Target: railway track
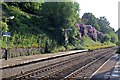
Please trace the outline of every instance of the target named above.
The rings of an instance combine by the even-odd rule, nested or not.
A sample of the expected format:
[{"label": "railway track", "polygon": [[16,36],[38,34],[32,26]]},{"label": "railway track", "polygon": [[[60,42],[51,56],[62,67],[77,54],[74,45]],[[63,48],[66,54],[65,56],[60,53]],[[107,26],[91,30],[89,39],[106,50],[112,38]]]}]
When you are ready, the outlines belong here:
[{"label": "railway track", "polygon": [[[78,55],[74,57],[69,56],[69,58],[64,60],[58,61],[60,62],[56,62],[52,64],[51,64],[35,69],[34,69],[22,74],[22,73],[19,75],[14,76],[7,78],[2,79],[4,80],[29,80],[27,79],[32,80],[46,79],[49,80],[64,79],[68,78],[64,76],[66,76],[78,69],[81,68],[89,63],[93,62],[94,63],[93,61],[101,61],[106,55],[111,54],[103,60],[103,62],[110,56],[112,55],[113,49],[109,48],[108,49],[104,49],[90,52],[86,53],[83,54],[85,55],[79,55],[78,57]],[[78,70],[77,74],[79,72]],[[81,72],[84,73],[86,72]],[[84,69],[83,71],[85,71]]]},{"label": "railway track", "polygon": [[[83,68],[83,66],[85,66],[88,65],[88,63],[90,63],[92,61],[93,64],[96,61],[100,60],[102,58],[105,57],[106,55],[108,55],[107,53],[106,55],[102,56],[101,57],[99,56],[100,58],[98,58],[98,57],[94,58],[92,60],[89,60],[90,62],[84,62],[84,63],[82,63],[80,62],[80,63],[77,62],[78,64],[74,64],[72,63],[72,65],[69,65],[70,66],[64,67],[64,69],[59,69],[57,71],[55,71],[48,75],[43,77],[35,76],[35,77],[33,77],[33,79],[36,79],[39,80],[39,79],[45,79],[45,80],[56,80],[56,79],[74,79],[75,76],[74,77],[71,77],[70,78],[69,77],[67,78],[64,76],[67,75],[80,68]],[[84,72],[84,73],[82,72],[83,74],[88,74],[89,71],[87,70],[87,68],[85,68],[85,70],[82,69],[83,71],[87,71],[87,72]],[[75,75],[79,73],[75,73],[73,75],[75,74]],[[81,79],[83,79],[82,77]],[[81,73],[81,72],[80,72]],[[80,74],[81,75],[81,74]],[[64,78],[65,77],[65,78]],[[32,79],[32,78],[31,79]]]},{"label": "railway track", "polygon": [[46,60],[42,60],[35,62],[31,62],[33,63],[18,66],[8,68],[2,69],[0,71],[2,71],[2,78],[5,80],[7,79],[5,78],[14,77],[25,74],[29,73],[33,71],[35,71],[42,68],[49,66],[54,65],[57,63],[63,62],[64,61],[70,58],[74,58],[74,57],[83,55],[87,52],[79,52],[81,53],[76,52],[78,53],[69,54],[61,56],[54,57],[52,58],[53,57],[49,58],[45,59]]},{"label": "railway track", "polygon": [[[112,57],[111,56],[113,56],[113,54],[110,54],[108,53],[108,54],[106,54],[98,58],[99,59],[93,60],[93,61],[73,72],[70,74],[68,75],[64,78],[66,80],[66,79],[70,79],[73,78],[73,79],[84,79],[87,80],[87,79],[90,80],[91,79],[91,76],[105,61]],[[109,54],[109,55],[108,55]]]}]

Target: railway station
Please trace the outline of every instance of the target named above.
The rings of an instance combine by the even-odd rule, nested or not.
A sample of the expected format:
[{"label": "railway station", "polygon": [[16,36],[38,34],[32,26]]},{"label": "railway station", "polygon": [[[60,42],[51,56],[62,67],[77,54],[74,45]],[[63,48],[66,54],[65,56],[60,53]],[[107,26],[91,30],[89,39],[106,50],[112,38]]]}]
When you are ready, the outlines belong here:
[{"label": "railway station", "polygon": [[[8,59],[7,61],[4,60],[3,62],[4,62],[3,66],[0,68],[5,72],[2,72],[2,77],[4,77],[3,80],[16,79],[24,79],[22,80],[29,79],[33,80],[46,79],[83,79],[87,79],[96,80],[103,79],[107,80],[108,78],[111,80],[115,80],[112,78],[117,78],[114,76],[117,76],[116,71],[117,73],[119,62],[119,57],[120,55],[115,54],[116,47],[115,49],[114,47],[112,48],[103,49],[99,50],[91,51],[83,50],[79,50],[64,52],[52,55],[53,54],[49,55],[47,54],[45,55],[40,58],[40,54],[38,57],[39,57],[37,60],[36,56],[28,57],[26,60],[25,57],[22,57],[16,60],[12,59]],[[21,74],[14,78],[9,76],[14,76],[16,74]],[[36,67],[42,67],[39,69],[34,69],[34,65]],[[29,73],[29,68],[31,68],[31,70]],[[112,54],[108,56],[105,56],[109,54]],[[98,53],[99,51],[99,54],[95,54]],[[5,65],[7,64],[9,64],[9,65]],[[8,74],[11,73],[13,74]],[[7,77],[9,78],[4,78]],[[6,62],[6,64],[4,63]],[[74,65],[73,63],[74,61]],[[12,69],[12,73],[11,71]],[[114,72],[115,70],[116,72]],[[107,54],[104,54],[105,53]],[[105,55],[102,55],[103,54]],[[101,55],[103,56],[100,56]]]},{"label": "railway station", "polygon": [[118,0],[60,0],[0,0],[0,80],[120,80],[120,1]]}]

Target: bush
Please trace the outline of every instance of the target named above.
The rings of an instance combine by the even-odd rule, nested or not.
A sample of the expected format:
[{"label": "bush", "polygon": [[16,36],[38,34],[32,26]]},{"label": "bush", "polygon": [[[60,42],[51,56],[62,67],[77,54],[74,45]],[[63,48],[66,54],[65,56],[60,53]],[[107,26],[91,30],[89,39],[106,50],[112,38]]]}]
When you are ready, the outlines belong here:
[{"label": "bush", "polygon": [[72,45],[67,45],[66,49],[67,47],[67,50],[73,50],[75,47]]},{"label": "bush", "polygon": [[85,47],[89,47],[92,46],[92,47],[96,45],[100,45],[100,43],[98,42],[93,41],[91,38],[87,37],[83,37],[82,42],[81,40],[81,45]]},{"label": "bush", "polygon": [[113,43],[116,43],[118,40],[118,36],[114,33],[113,32],[109,33],[109,34],[111,38],[111,42]]},{"label": "bush", "polygon": [[64,51],[66,50],[64,46],[58,46],[60,47],[56,47],[52,50],[51,51],[51,52],[55,52]]},{"label": "bush", "polygon": [[108,35],[110,34],[105,34],[103,38],[102,42],[109,42],[111,39],[112,38]]},{"label": "bush", "polygon": [[81,50],[86,49],[84,47],[79,44],[76,44],[74,50]]}]

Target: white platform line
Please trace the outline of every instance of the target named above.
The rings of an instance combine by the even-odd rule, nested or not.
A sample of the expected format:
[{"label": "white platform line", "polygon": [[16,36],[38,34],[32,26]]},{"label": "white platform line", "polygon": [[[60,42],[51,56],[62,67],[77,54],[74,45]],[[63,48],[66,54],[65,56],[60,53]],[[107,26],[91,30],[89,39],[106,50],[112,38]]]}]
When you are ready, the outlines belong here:
[{"label": "white platform line", "polygon": [[101,66],[90,76],[90,80],[102,67],[114,56],[114,55],[111,57]]}]

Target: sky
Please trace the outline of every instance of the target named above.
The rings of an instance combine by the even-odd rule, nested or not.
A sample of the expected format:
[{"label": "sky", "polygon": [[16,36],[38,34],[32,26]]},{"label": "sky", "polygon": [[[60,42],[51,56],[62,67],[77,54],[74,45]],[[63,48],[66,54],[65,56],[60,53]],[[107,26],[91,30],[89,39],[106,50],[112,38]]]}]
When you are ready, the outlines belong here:
[{"label": "sky", "polygon": [[94,13],[92,14],[96,16],[94,17],[100,18],[98,17],[105,16],[110,23],[110,26],[116,30],[114,31],[118,30],[118,3],[120,0],[74,0],[78,2],[79,2],[80,6],[80,16],[81,18],[83,14],[87,12]]}]

